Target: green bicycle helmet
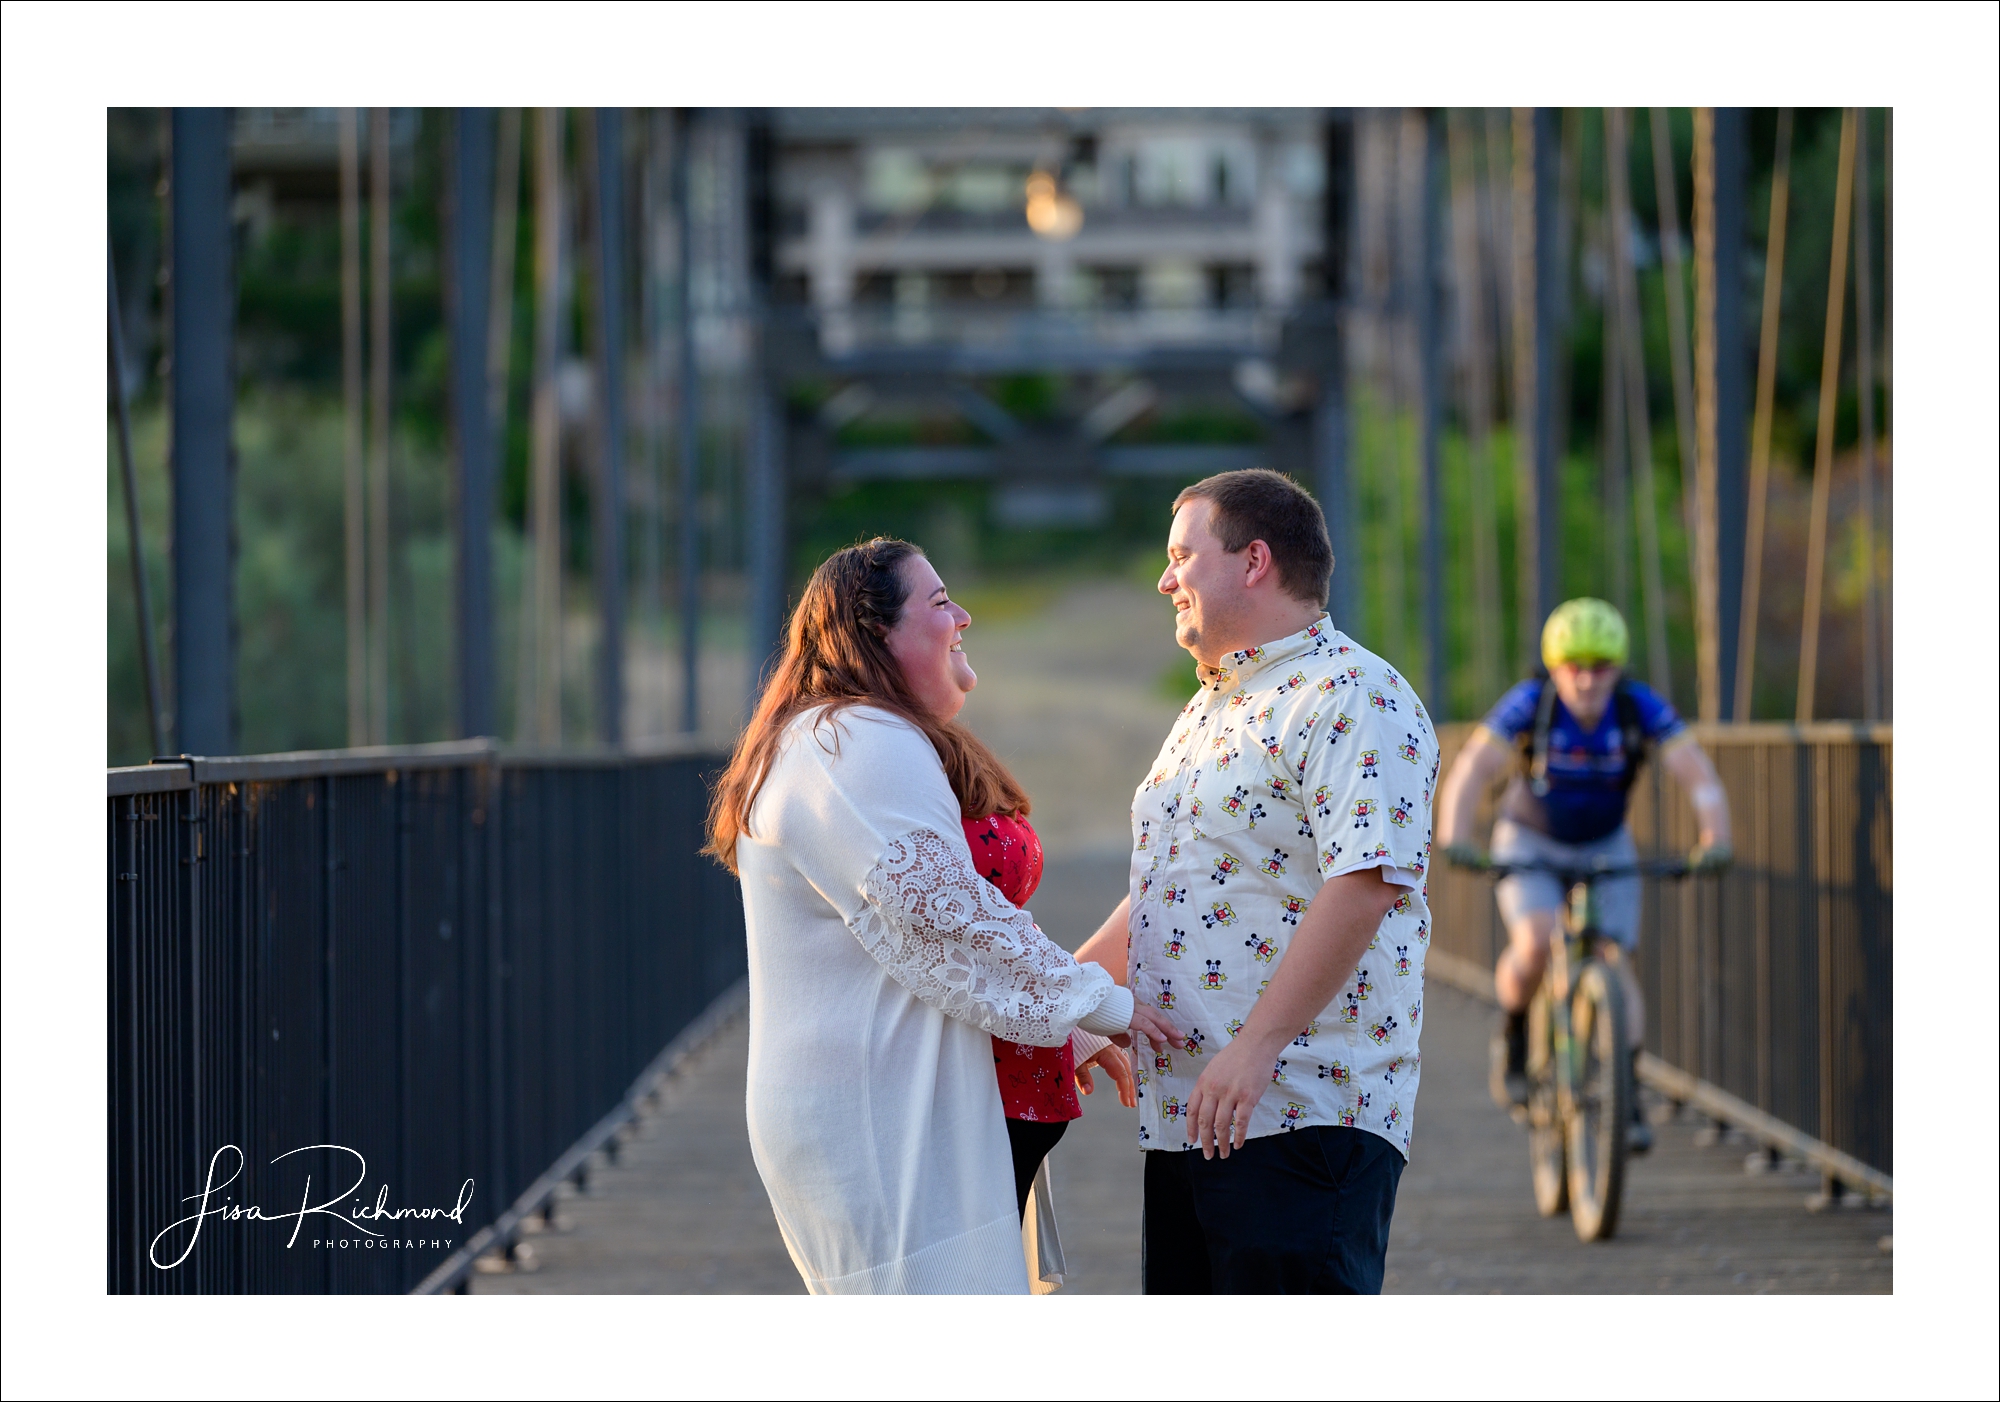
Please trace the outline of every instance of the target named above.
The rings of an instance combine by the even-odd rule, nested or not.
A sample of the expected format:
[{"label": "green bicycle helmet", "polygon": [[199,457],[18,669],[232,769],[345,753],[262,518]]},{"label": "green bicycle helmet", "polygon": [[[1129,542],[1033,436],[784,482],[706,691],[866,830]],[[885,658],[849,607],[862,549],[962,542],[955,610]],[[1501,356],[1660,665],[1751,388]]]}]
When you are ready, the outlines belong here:
[{"label": "green bicycle helmet", "polygon": [[1629,654],[1629,636],[1627,626],[1617,609],[1606,601],[1591,597],[1580,597],[1563,602],[1549,616],[1542,633],[1541,648],[1544,664],[1551,669],[1564,662],[1588,664],[1600,663],[1625,664]]}]

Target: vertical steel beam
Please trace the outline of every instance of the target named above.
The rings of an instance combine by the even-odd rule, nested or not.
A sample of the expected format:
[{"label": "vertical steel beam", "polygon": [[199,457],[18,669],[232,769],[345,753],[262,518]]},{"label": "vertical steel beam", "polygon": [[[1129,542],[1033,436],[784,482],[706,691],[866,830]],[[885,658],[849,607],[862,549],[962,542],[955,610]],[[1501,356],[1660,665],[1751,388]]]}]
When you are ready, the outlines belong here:
[{"label": "vertical steel beam", "polygon": [[1695,252],[1696,256],[1695,395],[1696,406],[1695,577],[1699,717],[1708,722],[1721,719],[1723,695],[1732,695],[1742,588],[1742,553],[1747,498],[1744,467],[1747,359],[1741,304],[1744,243],[1745,115],[1742,109],[1697,108],[1695,112]]},{"label": "vertical steel beam", "polygon": [[[1614,287],[1608,280],[1601,303],[1602,327],[1600,398],[1600,494],[1604,525],[1602,569],[1606,596],[1630,621],[1633,617],[1631,597],[1631,514],[1626,492],[1627,474],[1623,448],[1625,430],[1618,298]],[[1622,230],[1609,235],[1614,240],[1622,235]]]},{"label": "vertical steel beam", "polygon": [[747,221],[750,238],[750,270],[754,312],[758,321],[759,369],[751,387],[746,557],[749,576],[749,706],[755,707],[767,668],[781,646],[787,542],[787,485],[781,386],[777,384],[770,356],[771,287],[774,267],[773,136],[768,113],[757,113],[748,126],[745,145]]},{"label": "vertical steel beam", "polygon": [[1748,250],[1748,111],[1741,107],[1719,107],[1714,114],[1714,334],[1715,342],[1717,589],[1719,635],[1718,713],[1735,695],[1735,670],[1740,626],[1748,505],[1748,437],[1753,357],[1744,310],[1744,276]]},{"label": "vertical steel beam", "polygon": [[457,729],[460,736],[497,735],[491,543],[494,484],[494,425],[488,369],[493,235],[492,201],[495,177],[494,114],[491,108],[464,108],[457,113],[451,193],[451,354],[452,414],[458,473],[455,576],[456,594]]},{"label": "vertical steel beam", "polygon": [[[665,355],[667,271],[666,227],[668,175],[664,162],[672,153],[668,112],[650,108],[645,117],[639,205],[640,246],[638,264],[642,292],[639,299],[644,392],[640,399],[644,443],[643,490],[637,495],[644,504],[638,566],[643,632],[649,645],[664,627],[667,605],[663,532],[666,528],[668,429]],[[665,717],[650,713],[640,722],[653,732],[664,727]]]},{"label": "vertical steel beam", "polygon": [[778,390],[768,372],[754,379],[750,397],[747,558],[750,588],[749,611],[750,636],[748,705],[755,707],[768,669],[782,644],[787,524],[783,410]]},{"label": "vertical steel beam", "polygon": [[1681,468],[1680,494],[1689,559],[1690,580],[1697,574],[1692,561],[1697,535],[1694,515],[1697,441],[1682,248],[1676,172],[1669,113],[1666,108],[1652,108],[1651,123],[1657,211],[1669,339],[1669,361],[1675,409],[1676,439]]},{"label": "vertical steel beam", "polygon": [[171,191],[173,307],[171,368],[176,731],[178,748],[185,753],[227,755],[236,749],[235,645],[233,607],[233,270],[232,263],[230,109],[176,108],[172,117]]},{"label": "vertical steel beam", "polygon": [[1560,583],[1560,519],[1555,435],[1556,369],[1555,309],[1560,267],[1556,231],[1559,141],[1557,113],[1551,108],[1523,109],[1514,111],[1514,181],[1513,296],[1514,364],[1513,425],[1517,480],[1517,567],[1519,575],[1520,645],[1527,667],[1538,661],[1541,622],[1553,606]]},{"label": "vertical steel beam", "polygon": [[1348,472],[1349,438],[1346,379],[1345,320],[1350,283],[1354,212],[1354,130],[1352,109],[1338,108],[1327,114],[1324,137],[1325,158],[1323,288],[1325,324],[1313,426],[1314,485],[1326,519],[1335,563],[1330,589],[1329,610],[1336,627],[1358,628],[1360,562],[1353,552]]},{"label": "vertical steel beam", "polygon": [[1696,645],[1698,714],[1701,721],[1712,722],[1719,718],[1721,686],[1718,582],[1717,471],[1718,439],[1717,381],[1718,377],[1717,309],[1716,141],[1714,108],[1696,107],[1693,112],[1693,211],[1695,282],[1694,356],[1695,448],[1696,472],[1690,492],[1692,531],[1691,546]]},{"label": "vertical steel beam", "polygon": [[600,472],[597,486],[593,553],[601,621],[597,684],[601,739],[614,746],[623,740],[625,567],[624,562],[625,497],[624,452],[624,258],[623,109],[599,108],[595,114],[595,141],[597,353],[600,386]]},{"label": "vertical steel beam", "polygon": [[492,204],[493,238],[489,300],[487,364],[490,430],[498,453],[505,446],[519,229],[519,203],[525,115],[523,108],[500,108],[498,120],[499,131]]},{"label": "vertical steel beam", "polygon": [[532,567],[524,572],[517,725],[522,733],[545,745],[560,743],[562,735],[561,565],[562,559],[561,432],[556,380],[563,345],[563,154],[567,110],[545,107],[538,112],[534,169],[535,286],[530,513]]},{"label": "vertical steel beam", "polygon": [[699,674],[699,636],[702,572],[700,518],[700,386],[696,352],[692,287],[694,222],[690,206],[690,168],[693,158],[694,113],[689,109],[678,124],[673,181],[673,198],[678,227],[676,296],[679,319],[679,457],[680,479],[679,522],[679,598],[681,618],[682,704],[681,731],[694,734],[700,727]]},{"label": "vertical steel beam", "polygon": [[1470,118],[1464,113],[1446,119],[1454,190],[1452,213],[1457,311],[1463,330],[1463,408],[1468,454],[1470,616],[1475,693],[1481,697],[1497,695],[1503,683],[1504,622],[1490,444],[1495,383],[1495,348],[1486,258],[1483,252],[1479,210],[1482,197],[1475,167],[1474,132]]},{"label": "vertical steel beam", "polygon": [[389,496],[394,357],[391,243],[392,194],[391,108],[369,109],[369,357],[368,540],[370,739],[376,745],[390,742],[390,640],[391,518]]},{"label": "vertical steel beam", "polygon": [[1657,496],[1637,282],[1631,254],[1632,222],[1629,176],[1628,110],[1615,107],[1606,109],[1607,190],[1613,237],[1611,241],[1611,274],[1621,361],[1619,379],[1624,398],[1631,484],[1637,508],[1633,514],[1638,533],[1641,593],[1646,615],[1647,681],[1657,690],[1671,697],[1673,686],[1664,615],[1664,589],[1658,528]]},{"label": "vertical steel beam", "polygon": [[339,139],[343,398],[344,578],[347,687],[347,744],[352,747],[368,744],[366,529],[365,457],[364,453],[365,377],[362,308],[362,259],[359,109],[339,108]]},{"label": "vertical steel beam", "polygon": [[116,429],[125,506],[137,634],[144,680],[151,756],[165,755],[164,710],[154,638],[154,622],[144,556],[143,533],[129,423],[129,409],[125,383],[126,359],[114,258],[107,245],[107,289],[110,378],[116,414]]},{"label": "vertical steel beam", "polygon": [[1451,715],[1445,671],[1444,600],[1439,445],[1442,406],[1445,390],[1441,337],[1442,315],[1444,193],[1443,112],[1435,109],[1425,113],[1421,177],[1421,260],[1415,295],[1418,348],[1420,450],[1423,499],[1423,559],[1426,654],[1425,690],[1433,716],[1442,721]]},{"label": "vertical steel beam", "polygon": [[1559,445],[1562,434],[1557,423],[1559,331],[1563,270],[1558,227],[1560,166],[1559,115],[1555,108],[1536,108],[1534,115],[1534,332],[1535,392],[1533,397],[1536,536],[1536,588],[1539,605],[1534,637],[1538,649],[1540,622],[1560,599],[1562,556]]},{"label": "vertical steel beam", "polygon": [[1571,107],[1558,110],[1555,163],[1557,186],[1555,209],[1554,266],[1556,271],[1551,290],[1551,334],[1556,346],[1552,423],[1553,427],[1552,456],[1559,473],[1569,454],[1571,421],[1574,408],[1573,368],[1569,354],[1570,332],[1578,319],[1579,269],[1578,257],[1583,109]]}]

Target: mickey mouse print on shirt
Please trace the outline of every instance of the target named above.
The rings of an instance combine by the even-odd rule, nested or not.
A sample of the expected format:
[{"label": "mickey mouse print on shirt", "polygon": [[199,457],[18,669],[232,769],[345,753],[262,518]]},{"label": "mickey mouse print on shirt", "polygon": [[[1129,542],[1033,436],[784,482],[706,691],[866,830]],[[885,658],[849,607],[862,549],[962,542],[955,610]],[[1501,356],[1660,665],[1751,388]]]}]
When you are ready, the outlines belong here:
[{"label": "mickey mouse print on shirt", "polygon": [[1418,1018],[1430,920],[1425,891],[1438,744],[1430,717],[1406,678],[1322,619],[1293,637],[1231,655],[1221,669],[1198,668],[1199,690],[1182,712],[1134,801],[1130,969],[1134,994],[1170,1012],[1185,1040],[1168,1062],[1148,1067],[1151,1094],[1141,1100],[1141,1139],[1146,1148],[1186,1148],[1179,1108],[1188,1103],[1211,1036],[1231,1040],[1243,1026],[1325,880],[1374,867],[1407,890],[1384,919],[1371,955],[1287,1049],[1273,1087],[1252,1115],[1252,1137],[1316,1125],[1350,1124],[1369,1130],[1408,1154],[1419,1073]]}]

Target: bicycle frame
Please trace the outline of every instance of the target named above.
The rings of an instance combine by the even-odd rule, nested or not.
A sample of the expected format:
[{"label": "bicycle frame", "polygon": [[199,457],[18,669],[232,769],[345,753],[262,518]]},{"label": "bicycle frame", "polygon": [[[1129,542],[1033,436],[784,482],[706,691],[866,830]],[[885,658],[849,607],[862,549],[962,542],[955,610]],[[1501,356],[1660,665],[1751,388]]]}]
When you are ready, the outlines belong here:
[{"label": "bicycle frame", "polygon": [[1550,981],[1550,1008],[1556,1085],[1560,1111],[1565,1120],[1575,1113],[1576,1081],[1571,1033],[1571,1001],[1575,988],[1572,967],[1578,978],[1591,959],[1604,959],[1597,948],[1600,942],[1616,945],[1603,939],[1596,920],[1595,876],[1578,875],[1569,888],[1563,912],[1562,938],[1550,940],[1550,963],[1544,978]]}]

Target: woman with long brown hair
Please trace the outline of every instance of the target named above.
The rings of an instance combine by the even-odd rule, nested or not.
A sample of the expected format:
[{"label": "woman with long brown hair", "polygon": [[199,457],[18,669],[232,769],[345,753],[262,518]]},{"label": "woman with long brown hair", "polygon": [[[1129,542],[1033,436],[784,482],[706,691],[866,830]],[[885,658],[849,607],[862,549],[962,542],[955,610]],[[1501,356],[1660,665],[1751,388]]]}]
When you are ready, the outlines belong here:
[{"label": "woman with long brown hair", "polygon": [[1171,1031],[1096,964],[1078,965],[974,864],[967,821],[1025,819],[1029,799],[998,758],[954,719],[975,679],[960,642],[969,621],[917,546],[880,538],[835,553],[813,575],[790,622],[784,652],[712,798],[708,851],[742,879],[749,946],[751,1042],[746,1103],[753,1154],[793,1261],[813,1293],[1023,1293],[1027,1287],[1007,1116],[995,1072],[995,1042],[1058,1050],[1078,1031],[1126,1040],[1132,1031],[1163,1040]]}]

